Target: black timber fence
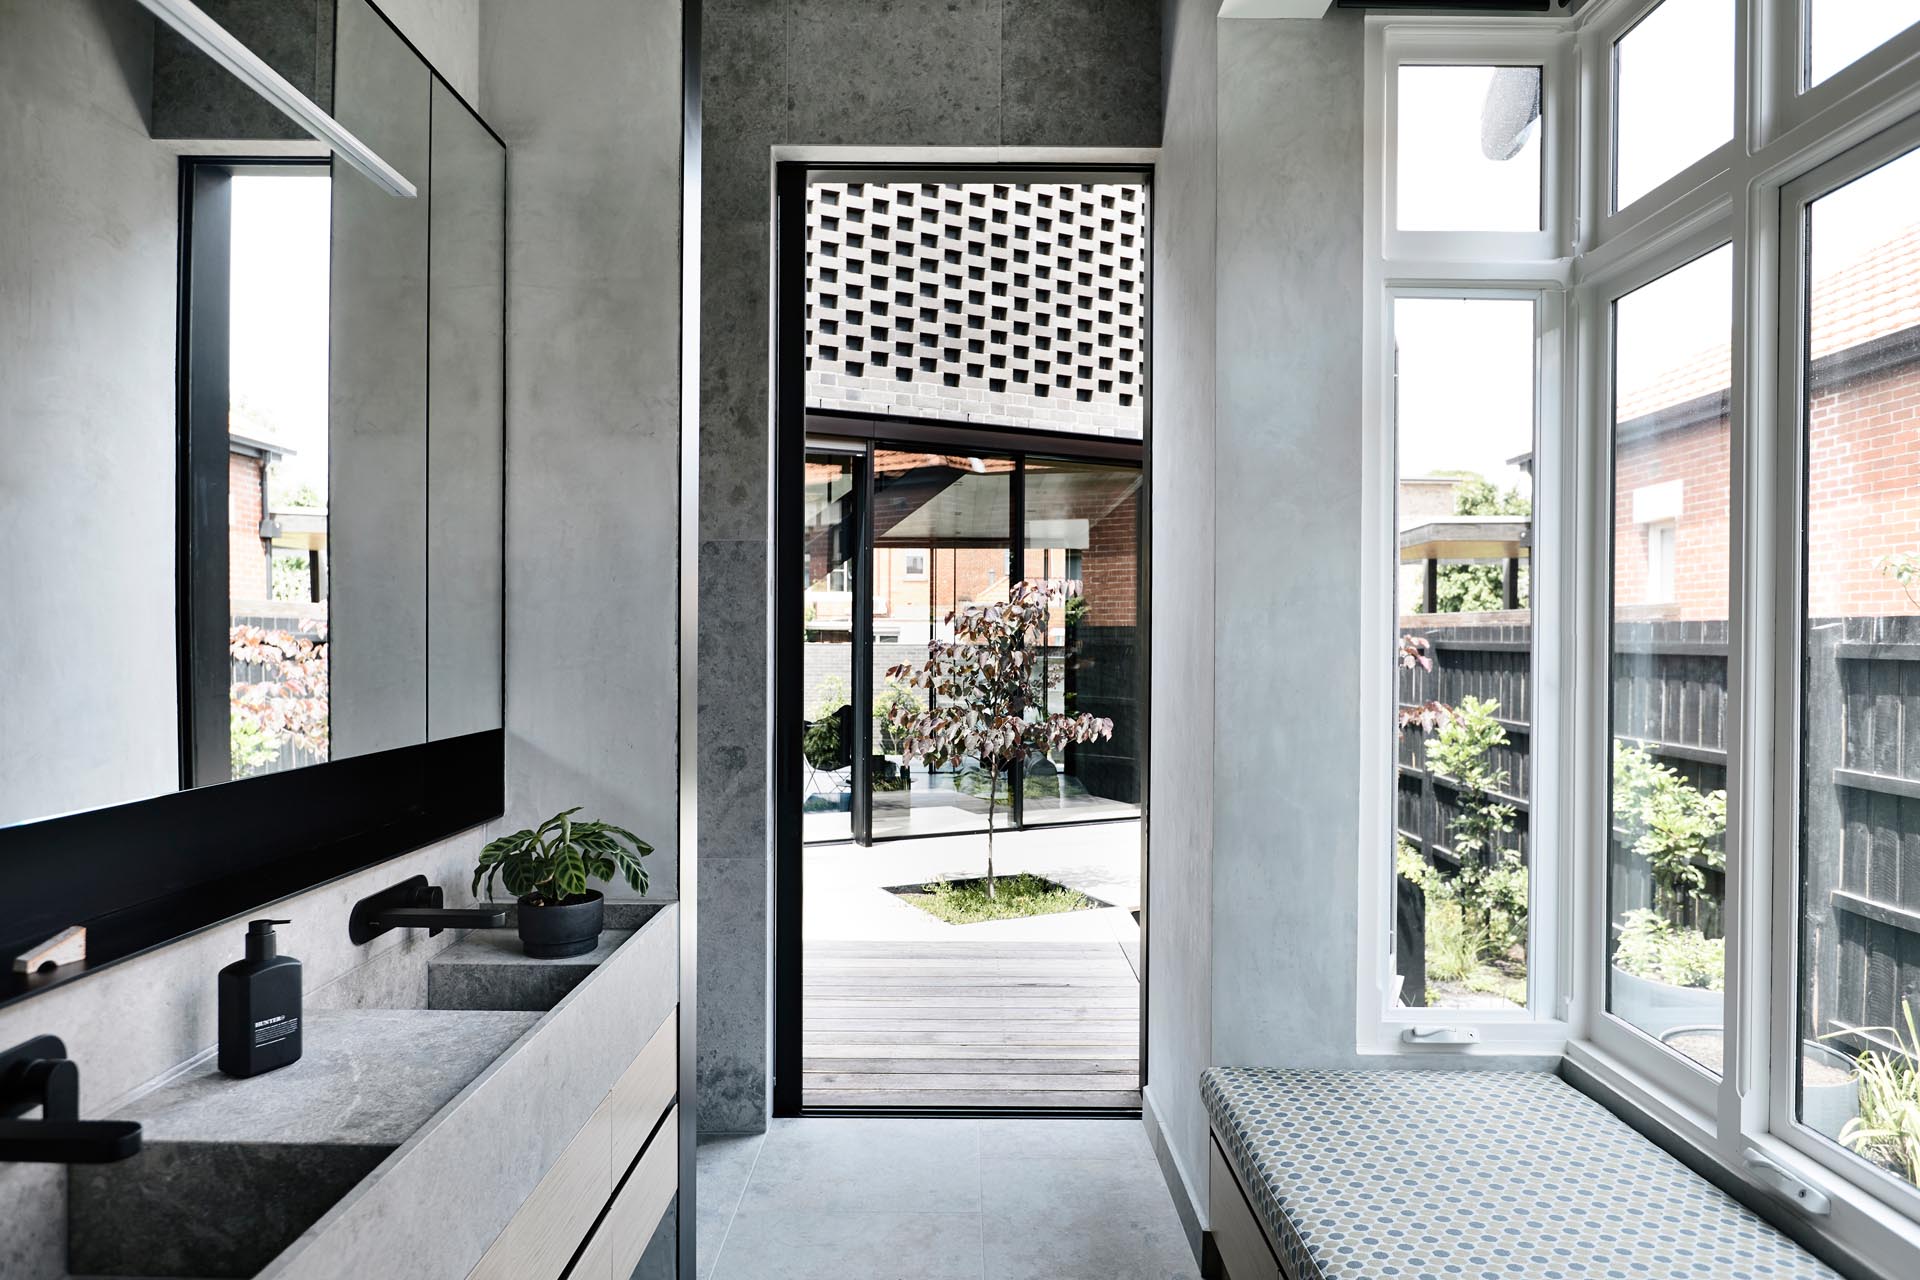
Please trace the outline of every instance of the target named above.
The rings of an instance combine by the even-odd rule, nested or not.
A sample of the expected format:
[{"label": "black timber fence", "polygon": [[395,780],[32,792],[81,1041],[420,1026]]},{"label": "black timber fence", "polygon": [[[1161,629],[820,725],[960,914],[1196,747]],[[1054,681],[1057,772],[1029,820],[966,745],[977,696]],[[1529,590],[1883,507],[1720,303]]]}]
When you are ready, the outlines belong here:
[{"label": "black timber fence", "polygon": [[[1854,1049],[1892,1044],[1885,1028],[1904,1027],[1904,1004],[1920,1019],[1920,616],[1817,619],[1807,629],[1799,919],[1803,965],[1802,1031],[1809,1038],[1830,1035]],[[1610,712],[1615,738],[1638,746],[1702,791],[1725,789],[1728,775],[1728,630],[1725,622],[1624,621],[1615,640]],[[1408,709],[1434,699],[1452,706],[1468,695],[1496,701],[1510,744],[1495,753],[1494,765],[1510,774],[1504,801],[1516,809],[1508,846],[1530,859],[1532,698],[1530,626],[1507,624],[1402,628],[1402,634],[1428,640],[1433,670],[1401,669],[1398,698]],[[1453,786],[1426,766],[1423,731],[1403,730],[1397,750],[1399,838],[1445,872],[1458,866],[1447,836],[1459,806]],[[1614,830],[1609,863],[1610,918],[1640,906],[1712,937],[1723,936],[1724,872],[1703,865],[1702,891],[1656,902],[1650,873],[1625,832]],[[1424,1002],[1424,974],[1412,928],[1420,924],[1416,890],[1410,904],[1403,885],[1401,965],[1408,1004]]]}]

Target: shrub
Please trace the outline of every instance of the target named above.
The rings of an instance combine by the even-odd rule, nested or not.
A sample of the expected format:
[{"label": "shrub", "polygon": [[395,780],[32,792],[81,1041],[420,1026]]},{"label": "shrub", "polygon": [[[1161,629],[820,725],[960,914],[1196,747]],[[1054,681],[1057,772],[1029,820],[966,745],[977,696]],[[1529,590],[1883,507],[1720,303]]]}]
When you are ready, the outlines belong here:
[{"label": "shrub", "polygon": [[1433,737],[1425,742],[1428,765],[1452,780],[1458,803],[1449,827],[1453,851],[1461,864],[1454,887],[1471,924],[1482,933],[1495,953],[1505,955],[1524,942],[1527,930],[1528,896],[1527,871],[1518,851],[1498,844],[1498,837],[1514,830],[1515,809],[1494,797],[1508,785],[1508,772],[1493,765],[1491,752],[1510,741],[1498,720],[1499,702],[1467,696],[1445,717]]},{"label": "shrub", "polygon": [[1628,974],[1669,985],[1721,991],[1724,983],[1724,939],[1710,939],[1698,931],[1673,925],[1646,908],[1627,912],[1616,947],[1613,964]]},{"label": "shrub", "polygon": [[1705,886],[1704,869],[1725,870],[1725,854],[1722,842],[1726,825],[1726,791],[1701,792],[1671,767],[1657,763],[1647,751],[1630,743],[1615,741],[1613,764],[1613,812],[1637,853],[1648,860],[1656,885],[1671,894],[1697,892]]},{"label": "shrub", "polygon": [[1920,1034],[1911,1005],[1902,1000],[1905,1034],[1897,1028],[1869,1028],[1893,1036],[1895,1052],[1863,1051],[1857,1057],[1854,1075],[1858,1086],[1859,1112],[1840,1131],[1839,1140],[1853,1151],[1914,1182],[1920,1182],[1920,1064]]}]

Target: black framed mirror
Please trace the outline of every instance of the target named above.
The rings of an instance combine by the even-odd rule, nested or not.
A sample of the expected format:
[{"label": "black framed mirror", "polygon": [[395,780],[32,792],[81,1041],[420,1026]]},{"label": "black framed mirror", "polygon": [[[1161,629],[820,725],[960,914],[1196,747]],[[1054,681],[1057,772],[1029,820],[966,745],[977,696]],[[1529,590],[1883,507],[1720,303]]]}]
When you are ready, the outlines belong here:
[{"label": "black framed mirror", "polygon": [[0,974],[2,1003],[497,815],[502,808],[505,145],[368,0],[203,5],[378,161],[350,164],[134,0],[75,0],[0,10],[0,428],[9,458],[0,483],[0,724],[0,964],[70,924],[89,926],[88,961],[50,974]]}]

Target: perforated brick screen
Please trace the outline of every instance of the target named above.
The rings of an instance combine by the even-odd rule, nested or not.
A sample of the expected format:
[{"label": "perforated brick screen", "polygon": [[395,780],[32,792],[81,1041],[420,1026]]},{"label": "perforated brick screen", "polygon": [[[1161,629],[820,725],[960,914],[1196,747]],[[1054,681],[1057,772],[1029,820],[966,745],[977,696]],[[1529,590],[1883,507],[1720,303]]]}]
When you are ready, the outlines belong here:
[{"label": "perforated brick screen", "polygon": [[1141,435],[1143,399],[1145,200],[1139,185],[840,184],[813,185],[809,201],[808,401],[810,406],[1132,437]]}]

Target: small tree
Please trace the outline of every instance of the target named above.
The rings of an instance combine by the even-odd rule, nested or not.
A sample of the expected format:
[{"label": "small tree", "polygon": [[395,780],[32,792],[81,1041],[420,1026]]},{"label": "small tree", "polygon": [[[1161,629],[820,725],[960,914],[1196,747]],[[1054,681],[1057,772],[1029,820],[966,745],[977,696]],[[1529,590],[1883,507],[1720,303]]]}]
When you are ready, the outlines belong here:
[{"label": "small tree", "polygon": [[1499,837],[1514,830],[1515,808],[1494,798],[1508,785],[1508,771],[1493,765],[1492,751],[1508,744],[1507,734],[1498,720],[1499,702],[1467,696],[1452,710],[1425,745],[1430,766],[1452,780],[1457,796],[1457,810],[1450,823],[1453,851],[1461,866],[1456,878],[1463,901],[1498,953],[1504,954],[1525,939],[1527,907],[1527,873],[1519,852],[1501,845]]},{"label": "small tree", "polygon": [[1079,592],[1079,583],[1060,585],[1023,580],[1012,585],[1007,602],[966,606],[946,616],[953,639],[930,641],[926,662],[891,666],[886,675],[927,693],[927,710],[913,700],[896,700],[885,709],[904,758],[934,768],[959,768],[972,759],[989,775],[987,883],[989,897],[996,897],[993,846],[1000,779],[1030,753],[1112,737],[1113,721],[1089,715],[1042,714],[1035,708],[1045,700],[1034,697],[1036,633],[1042,640],[1054,603]]}]

